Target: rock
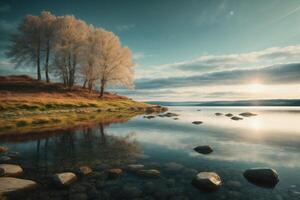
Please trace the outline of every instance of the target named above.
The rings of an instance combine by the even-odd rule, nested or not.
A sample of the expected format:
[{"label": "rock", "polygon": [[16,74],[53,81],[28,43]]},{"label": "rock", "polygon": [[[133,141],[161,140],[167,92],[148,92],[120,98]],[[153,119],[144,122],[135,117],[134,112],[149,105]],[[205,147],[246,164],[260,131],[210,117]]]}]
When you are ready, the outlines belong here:
[{"label": "rock", "polygon": [[220,116],[224,114],[218,112],[214,114],[217,116]]},{"label": "rock", "polygon": [[178,120],[180,118],[173,118],[173,120]]},{"label": "rock", "polygon": [[0,158],[0,162],[4,162],[12,160],[11,159],[11,158],[7,156],[1,156]]},{"label": "rock", "polygon": [[156,117],[152,115],[151,115],[147,116],[144,116],[144,118],[151,119]]},{"label": "rock", "polygon": [[176,173],[182,171],[184,168],[184,166],[180,164],[173,162],[169,162],[171,163],[168,163],[164,166],[166,167],[166,171],[167,171],[171,173]]},{"label": "rock", "polygon": [[201,109],[197,109],[197,111],[201,111]]},{"label": "rock", "polygon": [[268,168],[253,168],[245,171],[243,175],[248,181],[254,184],[259,186],[264,187],[272,188],[276,186],[276,185],[279,181],[278,174],[274,169]]},{"label": "rock", "polygon": [[213,150],[210,146],[206,145],[202,146],[198,146],[194,148],[195,151],[202,154],[209,154],[209,153],[213,152]]},{"label": "rock", "polygon": [[88,175],[92,173],[92,169],[90,167],[86,166],[82,166],[78,168],[75,172],[76,174],[80,176],[84,176]]},{"label": "rock", "polygon": [[106,172],[108,172],[108,178],[112,179],[116,179],[120,177],[121,176],[123,172],[122,169],[117,168],[115,169],[110,169]]},{"label": "rock", "polygon": [[159,178],[160,176],[160,172],[158,170],[152,169],[148,169],[150,170],[140,170],[136,173],[139,175],[144,177],[153,178]]},{"label": "rock", "polygon": [[61,187],[68,186],[75,182],[77,179],[77,177],[74,173],[70,172],[65,172],[63,173],[58,173],[53,176],[53,180],[56,185],[56,186]]},{"label": "rock", "polygon": [[157,115],[160,117],[175,117],[180,116],[178,114],[169,112],[168,113]]},{"label": "rock", "polygon": [[140,170],[144,168],[144,165],[140,164],[131,164],[127,166],[127,170],[130,171],[136,171]]},{"label": "rock", "polygon": [[227,117],[232,117],[233,115],[234,114],[228,113],[224,115]]},{"label": "rock", "polygon": [[222,184],[221,177],[220,179],[219,175],[214,172],[201,172],[196,175],[196,177],[192,180],[192,184],[197,188],[203,190],[209,191],[219,189]]},{"label": "rock", "polygon": [[249,112],[243,112],[245,113],[241,113],[238,115],[245,117],[247,117],[256,116],[257,114]]},{"label": "rock", "polygon": [[194,121],[191,123],[198,125],[204,123],[201,121]]},{"label": "rock", "polygon": [[31,180],[27,180],[23,179],[8,177],[1,177],[0,180],[0,198],[2,194],[3,195],[9,195],[7,194],[22,192],[33,189],[37,187],[37,183]]},{"label": "rock", "polygon": [[236,116],[232,116],[234,117],[231,117],[231,119],[236,121],[241,120],[242,120],[244,119]]},{"label": "rock", "polygon": [[6,154],[5,155],[12,158],[16,158],[20,156],[20,153],[18,152],[6,152]]},{"label": "rock", "polygon": [[0,170],[1,168],[4,172],[4,176],[16,176],[20,175],[23,171],[23,170],[19,165],[7,164],[0,164]]},{"label": "rock", "polygon": [[0,153],[4,153],[7,152],[8,148],[6,147],[0,146]]}]

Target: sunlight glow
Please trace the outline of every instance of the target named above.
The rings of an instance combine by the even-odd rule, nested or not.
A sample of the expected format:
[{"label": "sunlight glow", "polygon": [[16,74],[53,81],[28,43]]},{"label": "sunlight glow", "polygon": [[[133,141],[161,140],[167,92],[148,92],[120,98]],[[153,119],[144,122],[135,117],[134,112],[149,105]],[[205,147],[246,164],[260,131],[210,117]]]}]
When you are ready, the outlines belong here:
[{"label": "sunlight glow", "polygon": [[265,86],[259,83],[254,83],[247,86],[247,88],[248,92],[255,93],[259,93],[264,91],[265,87]]}]

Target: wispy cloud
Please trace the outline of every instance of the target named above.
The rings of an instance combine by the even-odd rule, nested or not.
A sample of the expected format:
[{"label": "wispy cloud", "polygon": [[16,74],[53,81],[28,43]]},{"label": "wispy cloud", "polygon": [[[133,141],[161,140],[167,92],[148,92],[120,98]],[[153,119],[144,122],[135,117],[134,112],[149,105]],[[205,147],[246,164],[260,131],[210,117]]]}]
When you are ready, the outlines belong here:
[{"label": "wispy cloud", "polygon": [[136,81],[136,88],[139,89],[171,88],[178,87],[196,86],[219,85],[225,85],[248,84],[254,80],[258,79],[267,84],[275,84],[296,83],[300,83],[300,63],[294,63],[292,64],[288,64],[276,65],[262,68],[254,69],[248,69],[244,70],[238,69],[215,72],[191,76],[177,77],[164,78],[148,80],[140,80]]},{"label": "wispy cloud", "polygon": [[135,27],[135,24],[124,24],[122,25],[118,25],[116,26],[116,30],[120,32],[125,32],[129,31]]}]

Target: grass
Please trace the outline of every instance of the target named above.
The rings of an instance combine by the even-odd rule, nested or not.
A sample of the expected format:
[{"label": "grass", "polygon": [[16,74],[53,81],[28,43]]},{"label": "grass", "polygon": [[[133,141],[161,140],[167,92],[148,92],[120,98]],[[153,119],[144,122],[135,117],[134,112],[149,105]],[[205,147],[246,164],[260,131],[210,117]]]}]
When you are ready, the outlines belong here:
[{"label": "grass", "polygon": [[74,86],[73,90],[69,91],[60,84],[56,83],[46,83],[41,81],[37,81],[29,77],[23,76],[0,77],[0,136],[17,133],[39,132],[43,130],[51,130],[72,127],[92,123],[104,123],[125,121],[134,116],[150,111],[161,112],[165,108],[151,106],[142,102],[137,102],[125,97],[109,93],[105,93],[103,100],[98,98],[99,94],[95,91],[90,92],[78,86]]}]

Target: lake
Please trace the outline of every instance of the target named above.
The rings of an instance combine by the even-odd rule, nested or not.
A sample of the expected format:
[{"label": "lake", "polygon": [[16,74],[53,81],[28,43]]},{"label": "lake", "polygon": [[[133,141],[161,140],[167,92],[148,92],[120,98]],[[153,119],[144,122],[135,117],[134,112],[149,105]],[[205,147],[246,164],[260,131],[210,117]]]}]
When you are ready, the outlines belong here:
[{"label": "lake", "polygon": [[[281,200],[286,199],[293,200],[300,199],[300,107],[193,107],[175,106],[168,108],[170,112],[178,114],[177,120],[172,117],[156,117],[152,119],[143,118],[143,116],[137,116],[124,123],[101,124],[73,129],[11,138],[7,137],[0,139],[0,146],[6,146],[12,151],[20,152],[19,156],[10,162],[20,164],[24,169],[23,177],[35,180],[41,185],[37,191],[28,194],[30,199],[148,199],[270,199]],[[77,181],[71,188],[63,189],[53,189],[45,180],[54,173],[71,170],[81,165],[90,165],[97,173],[109,168],[123,167],[130,163],[143,164],[146,169],[157,169],[162,173],[160,178],[154,179],[138,176],[134,173],[126,171],[120,179],[101,182],[94,176],[84,178]],[[279,175],[279,183],[273,188],[260,187],[249,182],[243,177],[243,173],[246,169],[255,167],[267,167],[275,169]],[[219,190],[212,192],[207,192],[199,190],[192,185],[191,181],[196,174],[202,171],[212,171],[218,173],[222,179],[223,185]],[[243,117],[243,120],[236,121],[224,116],[216,116],[215,112],[237,114],[247,111],[256,112],[257,116]],[[203,155],[196,152],[192,149],[200,145],[210,145],[214,151],[210,154]],[[196,125],[191,123],[199,119],[204,124]]]}]

